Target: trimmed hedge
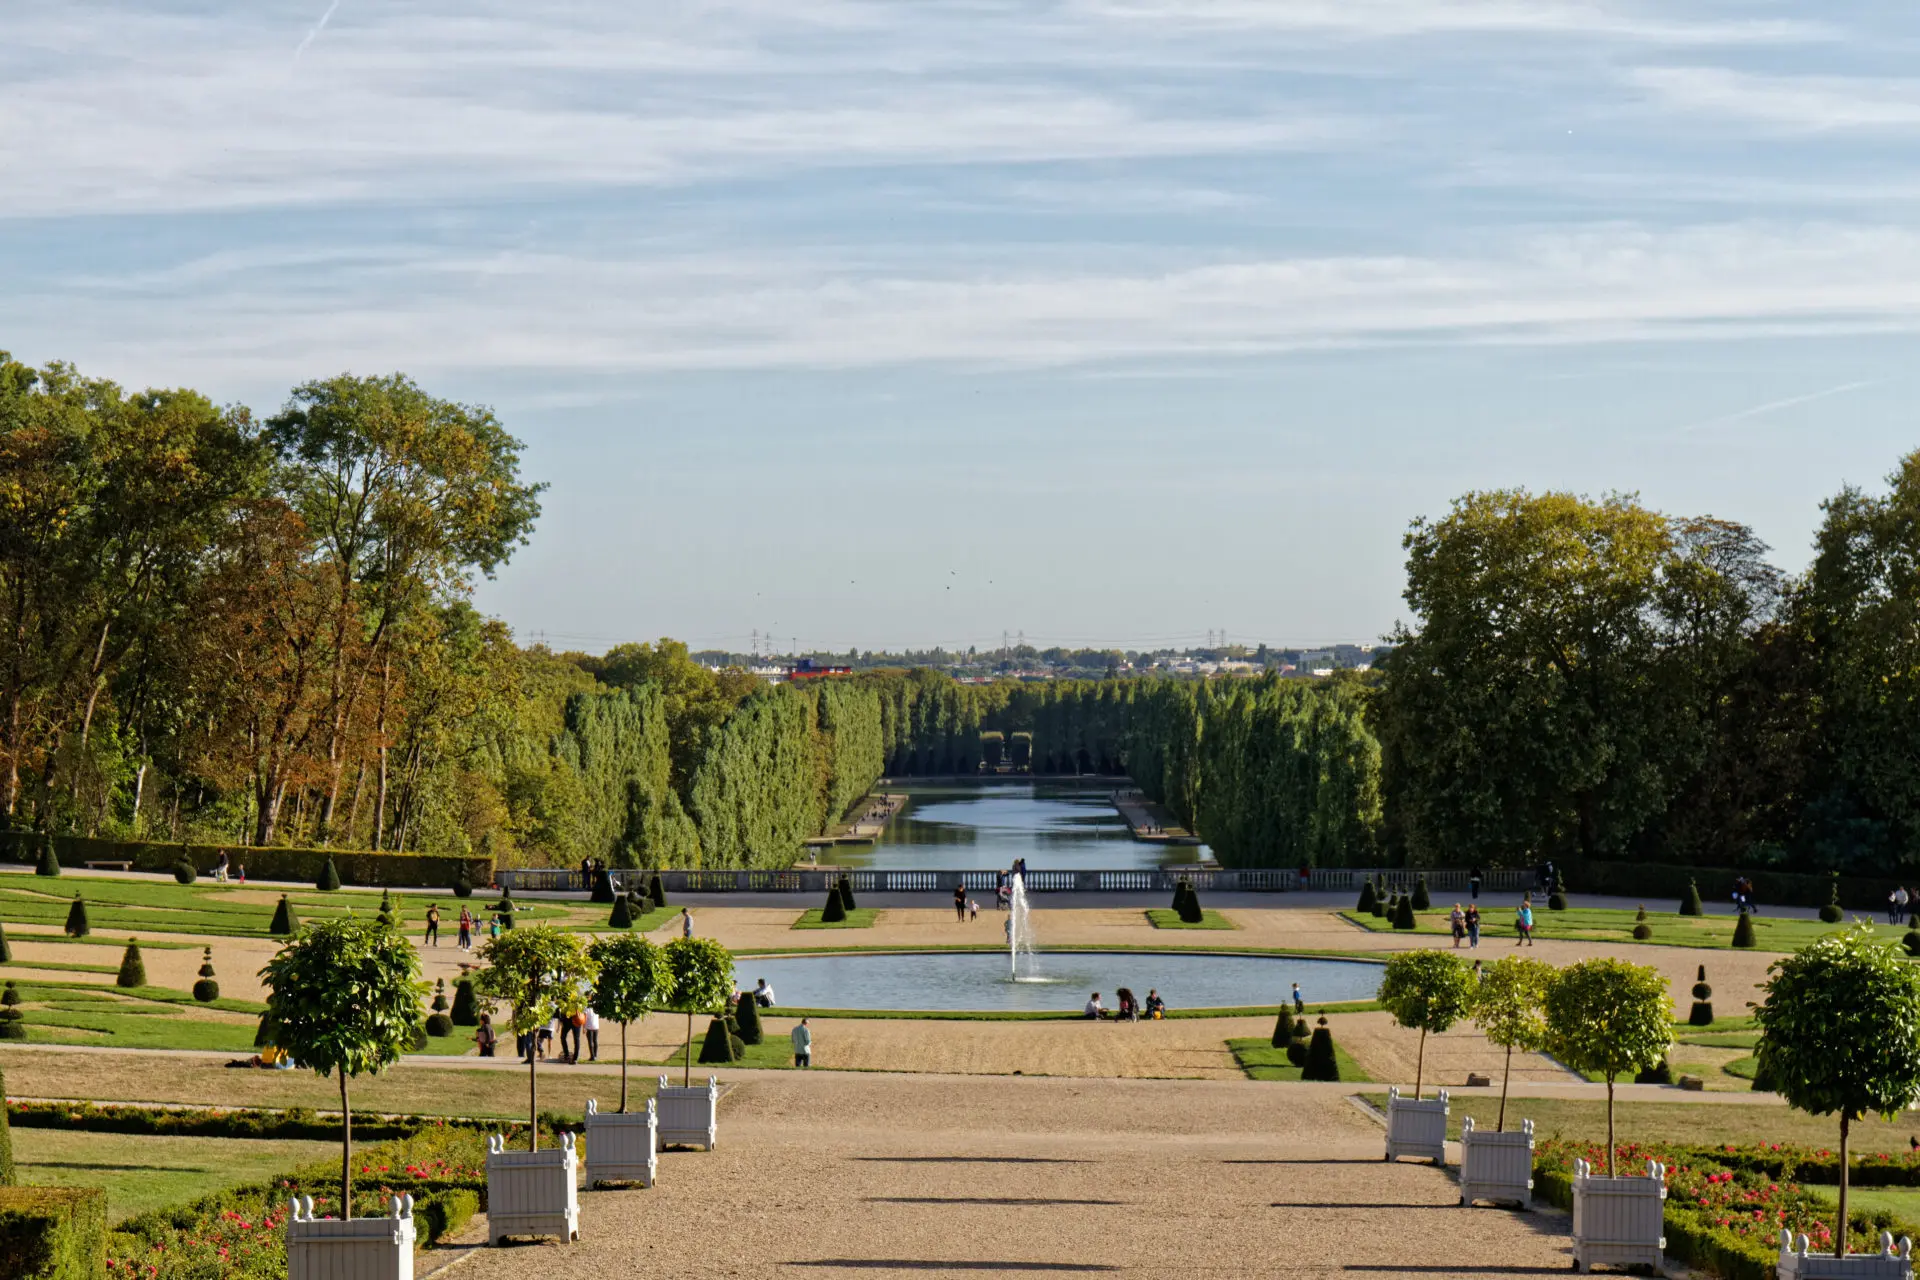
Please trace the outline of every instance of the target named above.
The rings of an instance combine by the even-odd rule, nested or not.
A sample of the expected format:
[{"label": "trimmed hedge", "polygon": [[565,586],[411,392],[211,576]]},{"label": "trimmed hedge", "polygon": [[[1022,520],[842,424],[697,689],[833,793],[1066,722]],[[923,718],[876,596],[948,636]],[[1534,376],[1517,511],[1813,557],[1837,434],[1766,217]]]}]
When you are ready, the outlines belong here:
[{"label": "trimmed hedge", "polygon": [[332,858],[344,883],[373,886],[441,888],[453,883],[464,869],[473,884],[491,884],[494,873],[494,859],[482,856],[461,857],[379,852],[274,847],[266,848],[113,840],[75,836],[54,836],[50,840],[32,832],[0,832],[0,860],[26,864],[38,860],[43,842],[52,846],[60,866],[79,867],[88,861],[130,861],[136,871],[168,874],[182,857],[188,858],[200,873],[210,872],[222,850],[227,851],[234,862],[245,866],[252,878],[317,883],[327,859]]},{"label": "trimmed hedge", "polygon": [[472,1190],[455,1188],[429,1194],[424,1200],[416,1199],[414,1210],[417,1232],[429,1244],[435,1244],[459,1232],[481,1208],[481,1196]]},{"label": "trimmed hedge", "polygon": [[12,1280],[96,1280],[106,1273],[106,1193],[100,1188],[5,1187],[0,1189],[0,1274]]},{"label": "trimmed hedge", "polygon": [[1570,871],[1590,894],[1639,898],[1668,896],[1683,902],[1680,914],[1694,914],[1687,910],[1690,881],[1704,887],[1703,896],[1729,901],[1733,881],[1742,874],[1753,882],[1755,899],[1762,904],[1816,908],[1829,904],[1837,888],[1839,903],[1847,912],[1883,914],[1889,895],[1902,881],[1867,877],[1832,877],[1828,875],[1649,863],[1592,861],[1575,864]]},{"label": "trimmed hedge", "polygon": [[[0,1107],[0,1187],[12,1186],[15,1173],[11,1145],[10,1130],[6,1107]],[[0,1071],[0,1100],[4,1100],[5,1088],[4,1071]]]},{"label": "trimmed hedge", "polygon": [[[11,1101],[6,1106],[7,1121],[14,1127],[139,1135],[266,1140],[306,1140],[339,1143],[340,1120],[303,1107],[286,1110],[199,1108],[156,1108],[77,1103]],[[464,1120],[419,1116],[388,1118],[356,1114],[353,1126],[357,1152],[361,1140],[378,1141],[407,1137],[432,1128],[472,1129],[484,1133],[499,1131],[503,1121],[482,1119]]]}]

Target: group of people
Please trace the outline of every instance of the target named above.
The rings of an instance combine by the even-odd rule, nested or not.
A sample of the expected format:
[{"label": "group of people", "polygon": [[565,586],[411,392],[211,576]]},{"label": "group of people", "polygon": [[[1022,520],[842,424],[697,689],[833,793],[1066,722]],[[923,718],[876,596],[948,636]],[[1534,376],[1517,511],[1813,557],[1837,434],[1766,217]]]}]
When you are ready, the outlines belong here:
[{"label": "group of people", "polygon": [[[1472,949],[1477,948],[1480,938],[1482,919],[1476,902],[1470,902],[1464,910],[1456,901],[1449,914],[1449,922],[1455,948],[1460,947],[1463,941]],[[1516,946],[1534,946],[1534,910],[1530,894],[1524,896],[1515,913]]]},{"label": "group of people", "polygon": [[[1896,888],[1889,896],[1888,918],[1890,924],[1898,924],[1916,914],[1920,914],[1920,888],[1909,890],[1902,886]],[[1736,881],[1735,898],[1736,904],[1741,903],[1740,881]],[[1747,882],[1746,901],[1751,904],[1751,884]],[[1754,911],[1753,906],[1747,905],[1742,910]]]},{"label": "group of people", "polygon": [[[476,919],[471,909],[463,904],[458,920],[457,948],[464,951],[472,951]],[[437,948],[441,918],[438,904],[431,904],[426,911],[423,945]],[[489,923],[490,937],[497,938],[503,929],[496,915]]]},{"label": "group of people", "polygon": [[969,898],[963,885],[956,885],[953,896],[957,922],[969,922],[978,918],[978,902]]},{"label": "group of people", "polygon": [[1143,1006],[1129,988],[1123,987],[1116,991],[1116,1007],[1109,1011],[1102,1003],[1099,991],[1093,992],[1084,1009],[1084,1016],[1091,1021],[1105,1019],[1133,1022],[1143,1017],[1153,1020],[1165,1018],[1166,1005],[1155,989],[1151,989]]}]

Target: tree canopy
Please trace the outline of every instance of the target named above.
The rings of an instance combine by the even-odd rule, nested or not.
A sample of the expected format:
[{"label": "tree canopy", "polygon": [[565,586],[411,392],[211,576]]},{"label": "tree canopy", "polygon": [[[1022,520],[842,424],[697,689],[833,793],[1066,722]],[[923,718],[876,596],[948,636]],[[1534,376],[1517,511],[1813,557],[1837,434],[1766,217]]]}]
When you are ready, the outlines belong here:
[{"label": "tree canopy", "polygon": [[1544,999],[1548,1049],[1555,1057],[1575,1070],[1602,1074],[1607,1086],[1607,1170],[1612,1176],[1614,1145],[1614,1083],[1621,1073],[1652,1068],[1664,1060],[1672,1041],[1672,1008],[1665,979],[1657,969],[1612,958],[1593,958],[1563,968],[1547,986]]}]

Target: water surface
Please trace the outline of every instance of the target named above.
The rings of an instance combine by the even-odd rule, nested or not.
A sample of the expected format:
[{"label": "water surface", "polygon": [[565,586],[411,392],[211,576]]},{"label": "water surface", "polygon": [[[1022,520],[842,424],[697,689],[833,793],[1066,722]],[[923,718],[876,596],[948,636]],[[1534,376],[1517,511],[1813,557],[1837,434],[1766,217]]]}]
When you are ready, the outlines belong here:
[{"label": "water surface", "polygon": [[1205,846],[1167,846],[1135,840],[1108,798],[1117,787],[1131,787],[1125,779],[1076,782],[1021,779],[939,784],[894,783],[886,790],[908,795],[907,806],[874,845],[839,845],[831,852],[834,861],[844,866],[952,870],[1006,869],[1018,858],[1025,858],[1030,869],[1128,869],[1194,861],[1206,854]]}]

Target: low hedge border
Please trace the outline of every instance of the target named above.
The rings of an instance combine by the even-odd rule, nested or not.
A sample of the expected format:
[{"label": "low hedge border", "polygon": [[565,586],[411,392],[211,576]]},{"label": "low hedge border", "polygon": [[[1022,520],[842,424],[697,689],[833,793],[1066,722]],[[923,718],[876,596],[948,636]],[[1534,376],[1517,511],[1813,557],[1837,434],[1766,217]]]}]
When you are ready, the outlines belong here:
[{"label": "low hedge border", "polygon": [[13,1280],[96,1280],[106,1272],[106,1194],[97,1188],[0,1187],[0,1275]]},{"label": "low hedge border", "polygon": [[[256,879],[316,882],[327,860],[332,859],[343,883],[367,886],[450,888],[464,867],[471,884],[481,888],[493,882],[494,862],[490,857],[459,857],[356,850],[202,845],[100,839],[76,836],[54,836],[53,846],[62,867],[80,867],[89,861],[129,861],[137,872],[169,873],[184,854],[201,876],[211,874],[221,851]],[[45,837],[33,831],[0,831],[0,861],[33,864]]]},{"label": "low hedge border", "polygon": [[[7,1101],[7,1118],[14,1128],[42,1128],[139,1135],[241,1139],[338,1141],[341,1120],[304,1107],[282,1111],[263,1109],[186,1109],[51,1102]],[[377,1142],[407,1137],[436,1126],[493,1132],[501,1128],[501,1120],[413,1116],[364,1118],[355,1114],[354,1138]],[[542,1117],[553,1127],[553,1117]]]},{"label": "low hedge border", "polygon": [[[1684,899],[1690,882],[1698,882],[1703,900],[1728,902],[1735,877],[1744,876],[1752,881],[1756,900],[1763,905],[1818,907],[1828,904],[1834,883],[1828,875],[1720,867],[1703,867],[1640,862],[1591,861],[1572,864],[1564,870],[1569,883],[1579,892],[1628,897],[1644,901],[1660,898]],[[1839,880],[1839,900],[1847,911],[1863,914],[1884,913],[1889,895],[1904,881],[1842,875]]]}]

